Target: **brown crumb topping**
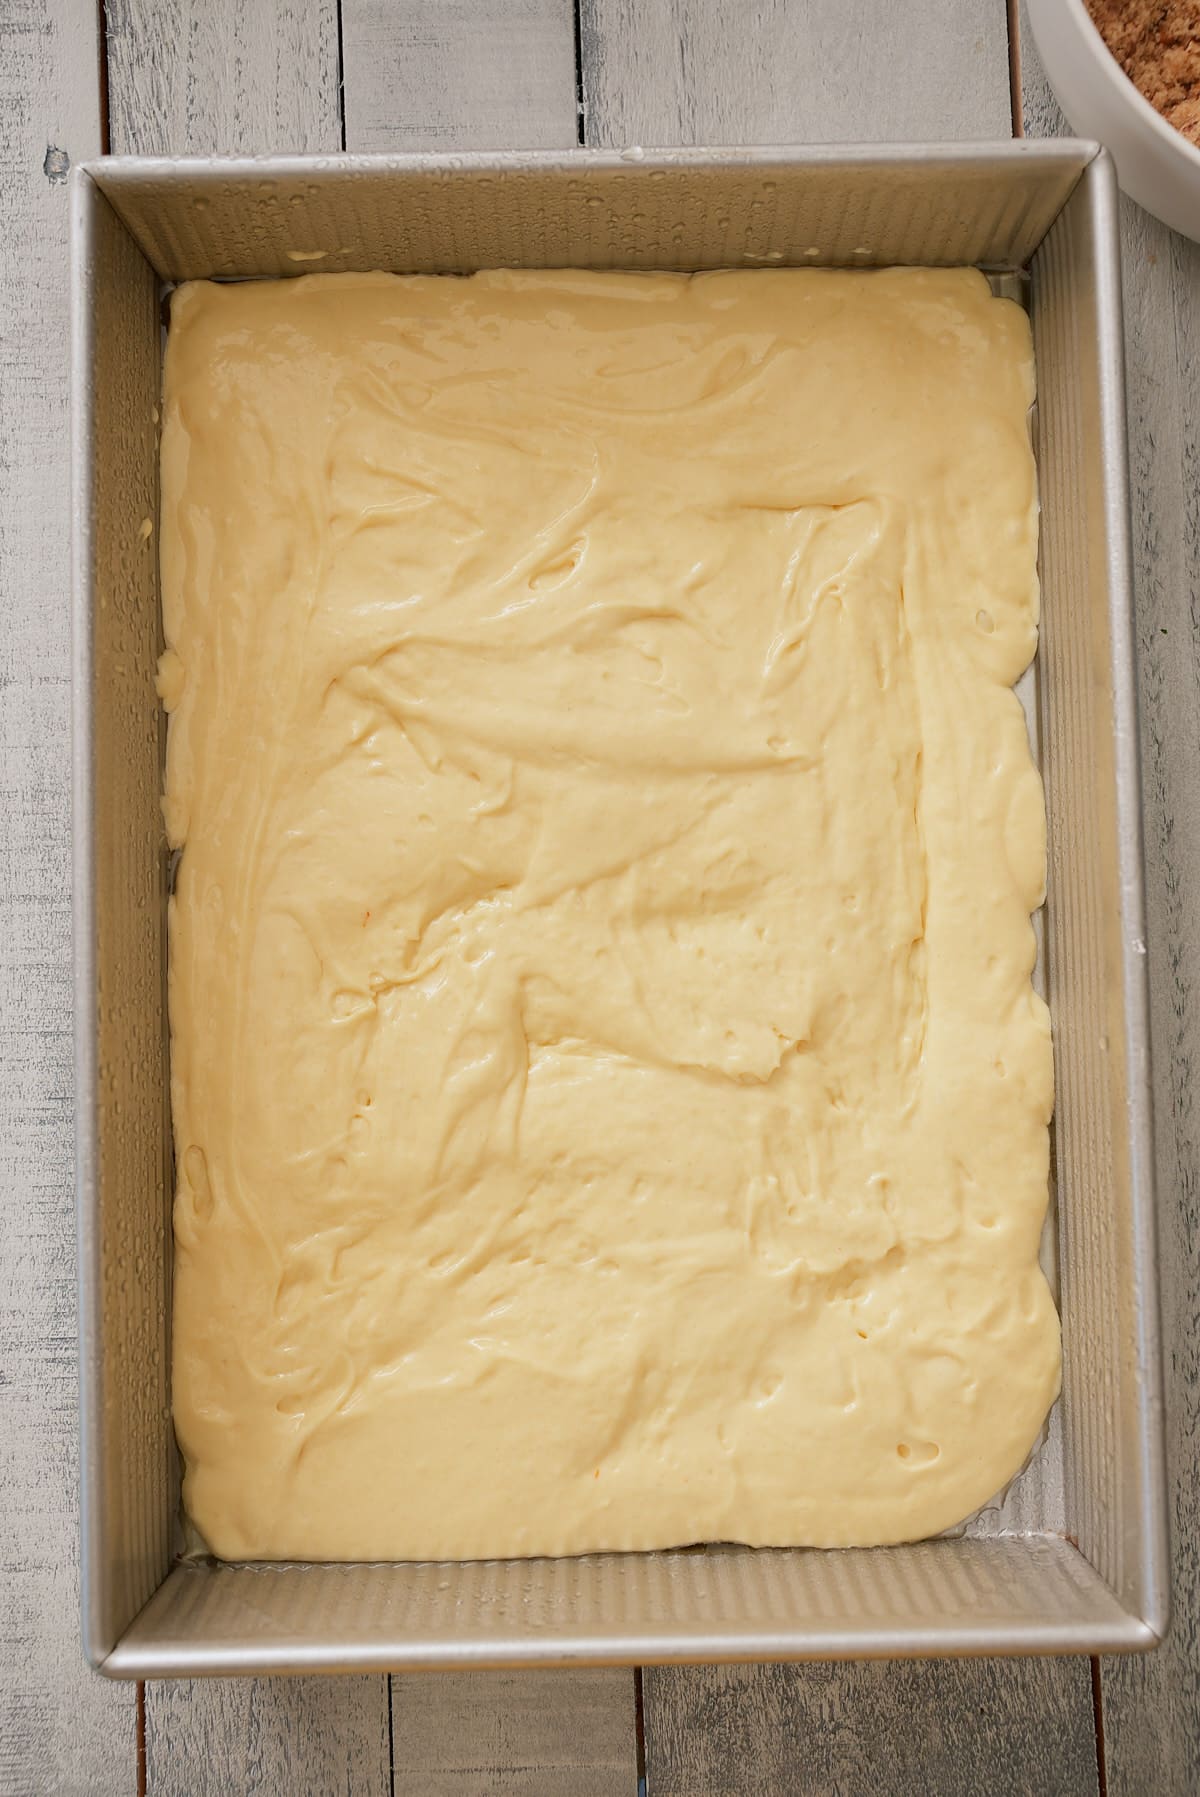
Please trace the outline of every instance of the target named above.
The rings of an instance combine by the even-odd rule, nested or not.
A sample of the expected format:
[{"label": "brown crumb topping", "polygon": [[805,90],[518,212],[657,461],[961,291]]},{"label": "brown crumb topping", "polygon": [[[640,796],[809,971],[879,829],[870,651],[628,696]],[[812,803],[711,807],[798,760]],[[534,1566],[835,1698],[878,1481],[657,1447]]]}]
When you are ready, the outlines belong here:
[{"label": "brown crumb topping", "polygon": [[1085,0],[1089,12],[1112,55],[1142,94],[1167,121],[1200,148],[1200,0]]}]

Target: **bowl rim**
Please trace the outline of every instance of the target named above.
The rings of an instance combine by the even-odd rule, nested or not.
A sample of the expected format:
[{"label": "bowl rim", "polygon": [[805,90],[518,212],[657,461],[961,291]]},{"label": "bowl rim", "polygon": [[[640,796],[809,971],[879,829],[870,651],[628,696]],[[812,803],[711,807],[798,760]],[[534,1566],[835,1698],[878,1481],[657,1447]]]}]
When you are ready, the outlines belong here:
[{"label": "bowl rim", "polygon": [[1136,115],[1150,129],[1164,146],[1179,153],[1196,174],[1200,175],[1200,148],[1169,122],[1143,94],[1110,49],[1085,0],[1043,0],[1046,10],[1051,11],[1056,3],[1068,14],[1074,14],[1078,22],[1082,23],[1089,53],[1097,64],[1107,65],[1106,74],[1113,76]]}]

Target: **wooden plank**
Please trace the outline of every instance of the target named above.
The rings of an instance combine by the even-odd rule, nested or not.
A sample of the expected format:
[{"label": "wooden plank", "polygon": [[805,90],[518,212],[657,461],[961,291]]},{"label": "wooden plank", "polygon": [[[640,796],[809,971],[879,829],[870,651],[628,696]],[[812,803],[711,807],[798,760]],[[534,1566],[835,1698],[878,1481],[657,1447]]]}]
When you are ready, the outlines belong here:
[{"label": "wooden plank", "polygon": [[427,149],[570,148],[578,142],[575,78],[575,27],[572,0],[348,0],[343,9],[347,147],[352,150]]},{"label": "wooden plank", "polygon": [[337,0],[163,0],[104,0],[107,43],[110,149],[117,154],[320,152],[341,147]]},{"label": "wooden plank", "polygon": [[[871,1793],[873,1797],[909,1797],[918,1792],[944,1797],[1020,1797],[1037,1792],[1072,1793],[1096,1789],[1096,1758],[1091,1709],[1076,1703],[1071,1681],[1042,1678],[1039,1661],[869,1663],[865,1664],[661,1670],[646,1678],[645,1720],[648,1797],[817,1797],[830,1792]],[[1031,1717],[1036,1727],[1039,1752],[1031,1757]]]},{"label": "wooden plank", "polygon": [[[1200,1113],[1194,1095],[1200,1069],[1200,538],[1200,247],[1174,234],[1128,200],[1122,202],[1122,239],[1142,750],[1163,1333],[1166,1350],[1166,1424],[1173,1513],[1173,1622],[1165,1645],[1149,1657],[1105,1660],[1102,1667],[1103,1736],[1108,1789],[1115,1797],[1200,1791]],[[1025,130],[1032,136],[1069,130],[1045,82],[1035,47],[1022,16],[1021,59]]]},{"label": "wooden plank", "polygon": [[132,1789],[135,1760],[134,1691],[109,1685],[87,1671],[81,1653],[78,1599],[77,1453],[71,998],[69,576],[67,167],[100,149],[99,67],[95,7],[72,0],[7,0],[0,10],[0,464],[3,473],[0,564],[3,623],[0,687],[0,1042],[0,1591],[0,1791],[110,1792]]},{"label": "wooden plank", "polygon": [[[106,12],[111,150],[116,153],[157,154],[337,150],[341,143],[336,0],[254,0],[108,0]],[[381,1793],[390,1791],[388,1681],[383,1676],[348,1679],[206,1681],[146,1687],[145,1721],[147,1790],[155,1797],[196,1797],[205,1792],[314,1792]]]},{"label": "wooden plank", "polygon": [[1004,0],[965,5],[956,0],[861,0],[808,0],[800,7],[783,0],[749,0],[734,6],[719,0],[580,0],[585,136],[589,145],[630,146],[775,144],[1008,137],[1011,126]]},{"label": "wooden plank", "polygon": [[354,1677],[199,1681],[146,1686],[146,1788],[151,1797],[305,1797],[381,1797],[390,1792],[388,1707],[381,1697],[386,1679]]},{"label": "wooden plank", "polygon": [[[351,150],[571,147],[577,140],[573,6],[567,0],[343,0],[346,142]],[[473,1797],[474,1793],[522,1792],[522,1797],[606,1797],[636,1790],[633,1677],[625,1671],[539,1671],[395,1677],[392,1682],[395,1789],[428,1797]]]},{"label": "wooden plank", "polygon": [[395,1789],[398,1797],[505,1797],[635,1797],[637,1782],[633,1680],[623,1671],[490,1672],[396,1677],[393,1683]]},{"label": "wooden plank", "polygon": [[[936,0],[902,8],[877,0],[848,9],[835,0],[814,0],[802,10],[764,0],[736,9],[712,0],[581,0],[585,132],[589,144],[768,143],[789,141],[1004,137],[1011,129],[1005,0],[972,7]],[[888,1789],[1091,1792],[1097,1789],[1090,1669],[1086,1660],[938,1664],[647,1670],[644,1676],[646,1758],[650,1797],[711,1791],[729,1797],[771,1792]],[[914,1759],[923,1739],[933,1757],[927,1774]]]}]

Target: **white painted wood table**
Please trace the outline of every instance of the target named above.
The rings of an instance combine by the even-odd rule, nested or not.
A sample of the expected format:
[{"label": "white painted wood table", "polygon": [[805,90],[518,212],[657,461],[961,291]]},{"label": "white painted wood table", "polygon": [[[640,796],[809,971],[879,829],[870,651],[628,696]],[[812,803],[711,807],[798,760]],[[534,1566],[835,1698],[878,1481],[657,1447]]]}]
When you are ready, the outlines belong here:
[{"label": "white painted wood table", "polygon": [[1127,205],[1124,238],[1164,1295],[1175,1538],[1175,1623],[1168,1645],[1149,1658],[1099,1664],[1068,1660],[546,1673],[112,1686],[86,1671],[78,1649],[69,930],[66,164],[102,152],[205,152],[989,138],[1063,130],[1022,22],[998,0],[440,0],[77,0],[0,0],[0,1006],[0,1793],[345,1794],[634,1794],[640,1772],[652,1797],[763,1797],[769,1793],[1113,1793],[1141,1797],[1200,1791],[1200,1104],[1192,1093],[1200,1046],[1200,252]]}]

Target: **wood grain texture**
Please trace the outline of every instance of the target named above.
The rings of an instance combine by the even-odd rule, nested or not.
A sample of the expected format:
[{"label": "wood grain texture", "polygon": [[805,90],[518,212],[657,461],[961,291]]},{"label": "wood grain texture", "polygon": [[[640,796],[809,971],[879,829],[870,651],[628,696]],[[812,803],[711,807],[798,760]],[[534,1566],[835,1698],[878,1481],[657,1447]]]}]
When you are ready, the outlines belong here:
[{"label": "wood grain texture", "polygon": [[399,1676],[393,1680],[393,1724],[396,1797],[635,1797],[637,1782],[633,1680],[625,1671],[560,1671]]},{"label": "wood grain texture", "polygon": [[575,26],[572,0],[343,0],[346,142],[350,150],[429,149],[570,148],[578,142],[575,76]]},{"label": "wood grain texture", "polygon": [[[583,91],[588,144],[767,143],[791,140],[1008,136],[1012,124],[1004,0],[964,6],[953,0],[927,0],[904,9],[876,0],[852,8],[820,0],[801,8],[764,0],[736,10],[713,0],[582,0]],[[1090,1666],[1079,1660],[908,1665],[646,1669],[644,1681],[649,1797],[711,1792],[730,1797],[816,1791],[1049,1791],[1068,1797],[1097,1790]],[[923,1739],[935,1757],[927,1774],[917,1765]]]},{"label": "wood grain texture", "polygon": [[[1166,1643],[1151,1656],[1102,1662],[1102,1706],[1108,1791],[1115,1797],[1171,1797],[1200,1790],[1200,1109],[1195,1092],[1200,1070],[1200,247],[1180,238],[1126,199],[1122,204],[1122,243],[1147,896],[1167,1438],[1173,1529],[1173,1621]],[[1069,130],[1048,88],[1022,13],[1022,95],[1027,135],[1052,135]]]},{"label": "wood grain texture", "polygon": [[[252,0],[108,0],[106,13],[111,151],[115,153],[165,154],[337,150],[341,144],[336,0]],[[383,1676],[345,1680],[251,1680],[149,1685],[146,1694],[147,1790],[155,1797],[201,1797],[205,1793],[384,1793],[390,1791],[388,1681]]]},{"label": "wood grain texture", "polygon": [[1128,1796],[1200,1791],[1200,1113],[1195,1086],[1200,1074],[1200,247],[1181,239],[1127,200],[1122,210],[1130,445],[1134,484],[1134,525],[1152,1038],[1154,1058],[1163,1341],[1165,1345],[1167,1447],[1173,1530],[1173,1621],[1166,1645],[1149,1658],[1104,1662],[1102,1684],[1110,1793]]},{"label": "wood grain texture", "polygon": [[844,0],[743,0],[580,0],[586,142],[613,147],[688,144],[729,145],[1008,137],[1011,123],[1004,0],[863,0],[852,6]]},{"label": "wood grain texture", "polygon": [[134,1692],[105,1684],[85,1667],[79,1637],[75,1319],[75,1235],[70,966],[70,479],[66,454],[68,331],[66,327],[66,168],[100,149],[98,51],[93,8],[67,0],[0,0],[0,560],[0,1018],[0,1431],[0,1791],[104,1794],[130,1788],[135,1750]]},{"label": "wood grain texture", "polygon": [[100,149],[95,8],[71,0],[0,0],[0,727],[0,1172],[0,1792],[102,1794],[132,1788],[135,1745],[134,1692],[108,1685],[89,1672],[82,1659],[78,1599],[75,1253],[71,1012],[69,574],[67,167]]},{"label": "wood grain texture", "polygon": [[340,78],[336,0],[104,0],[107,42],[110,146],[113,153],[143,154],[309,152],[336,150],[342,143],[339,101]]},{"label": "wood grain texture", "polygon": [[[1077,1703],[1071,1681],[1042,1678],[1038,1661],[876,1663],[755,1668],[671,1669],[646,1674],[645,1724],[648,1797],[827,1797],[831,1792],[878,1797],[1023,1797],[1096,1791],[1097,1769],[1091,1710]],[[1031,1718],[1036,1730],[1037,1753],[1032,1751]]]},{"label": "wood grain texture", "polygon": [[1019,0],[1017,15],[1018,32],[1015,50],[1015,62],[1020,82],[1020,101],[1021,127],[1025,136],[1034,137],[1072,135],[1071,128],[1061,111],[1046,79],[1031,32],[1024,0]]},{"label": "wood grain texture", "polygon": [[146,1782],[148,1797],[385,1797],[390,1792],[388,1708],[379,1696],[386,1679],[355,1678],[196,1681],[147,1685]]}]

